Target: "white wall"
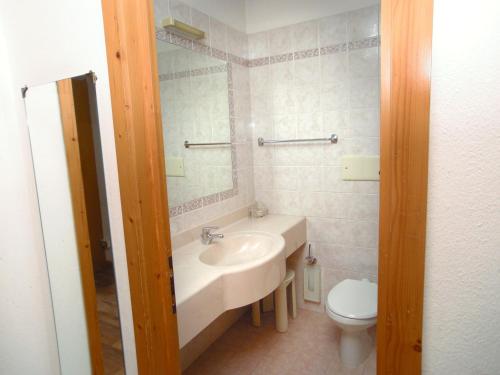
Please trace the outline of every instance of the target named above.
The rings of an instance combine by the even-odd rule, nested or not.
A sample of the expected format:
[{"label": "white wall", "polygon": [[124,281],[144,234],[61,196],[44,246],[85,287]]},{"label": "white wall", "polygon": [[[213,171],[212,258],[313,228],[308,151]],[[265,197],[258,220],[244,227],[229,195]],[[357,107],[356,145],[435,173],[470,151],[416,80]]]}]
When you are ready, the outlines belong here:
[{"label": "white wall", "polygon": [[[2,291],[0,298],[1,355],[9,359],[0,361],[0,373],[11,374],[54,374],[57,362],[48,284],[29,146],[27,129],[20,89],[24,85],[32,86],[82,74],[92,70],[97,73],[98,81],[96,87],[107,189],[118,291],[127,374],[136,374],[135,348],[122,227],[120,199],[116,168],[114,139],[101,9],[101,2],[97,0],[50,0],[42,2],[0,0],[0,29],[6,44],[6,53],[11,62],[10,69],[0,69],[2,73],[8,72],[0,88],[6,121],[2,121],[1,154],[0,164],[4,178],[1,184],[2,214],[3,223],[0,227],[1,249],[0,274],[2,278]],[[5,63],[1,58],[2,68]]]},{"label": "white wall", "polygon": [[424,337],[423,367],[426,374],[500,374],[500,369],[500,234],[500,68],[500,27],[498,20],[500,13],[500,1],[486,0],[474,3],[450,0],[434,0],[434,26],[432,66],[430,157],[424,317]]},{"label": "white wall", "polygon": [[20,91],[13,90],[9,56],[4,42],[2,25],[0,21],[0,116],[0,172],[3,177],[0,186],[0,283],[0,374],[30,374],[37,370],[37,374],[50,375],[59,373],[59,366],[53,317],[41,229],[39,220],[26,126],[20,127],[14,96],[20,97]]},{"label": "white wall", "polygon": [[47,265],[58,346],[61,373],[88,375],[91,371],[91,365],[81,276],[79,266],[78,249],[72,207],[72,203],[68,171],[57,88],[56,83],[50,83],[40,86],[30,87],[26,100],[26,116],[29,128],[30,141],[37,189],[37,194],[42,227]]},{"label": "white wall", "polygon": [[248,34],[281,27],[302,22],[320,18],[325,16],[337,14],[358,9],[379,3],[379,0],[280,0],[246,0],[246,31]]}]

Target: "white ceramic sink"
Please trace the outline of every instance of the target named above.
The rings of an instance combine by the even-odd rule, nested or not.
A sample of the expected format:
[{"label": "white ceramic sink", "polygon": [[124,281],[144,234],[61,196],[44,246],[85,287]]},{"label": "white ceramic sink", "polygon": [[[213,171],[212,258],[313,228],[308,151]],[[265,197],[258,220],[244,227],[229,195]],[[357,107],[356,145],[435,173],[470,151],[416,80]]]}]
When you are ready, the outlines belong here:
[{"label": "white ceramic sink", "polygon": [[244,232],[238,232],[227,234],[224,238],[213,243],[205,250],[199,256],[200,261],[208,265],[219,267],[241,266],[250,265],[272,256],[281,250],[283,242],[282,237],[267,233],[246,231]]},{"label": "white ceramic sink", "polygon": [[185,345],[225,311],[250,304],[266,296],[278,287],[286,274],[286,257],[288,251],[297,249],[306,240],[306,226],[304,217],[269,215],[258,220],[244,219],[230,226],[221,228],[217,231],[224,234],[224,239],[215,239],[211,245],[203,245],[199,239],[199,232],[192,232],[193,241],[175,250],[173,256],[180,347]]},{"label": "white ceramic sink", "polygon": [[266,296],[274,290],[284,278],[286,271],[285,258],[285,245],[284,238],[280,235],[258,231],[236,231],[225,233],[225,238],[216,240],[210,245],[200,245],[202,249],[199,254],[199,261],[207,267],[220,274],[224,304],[227,310],[247,305]]}]

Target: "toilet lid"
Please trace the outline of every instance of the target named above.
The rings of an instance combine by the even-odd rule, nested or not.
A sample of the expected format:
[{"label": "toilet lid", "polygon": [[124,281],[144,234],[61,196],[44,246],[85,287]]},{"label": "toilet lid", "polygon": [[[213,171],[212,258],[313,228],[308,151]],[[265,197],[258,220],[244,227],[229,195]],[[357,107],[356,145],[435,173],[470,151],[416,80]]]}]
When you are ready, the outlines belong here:
[{"label": "toilet lid", "polygon": [[368,319],[376,317],[377,313],[377,284],[372,283],[365,279],[361,281],[359,280],[346,279],[335,286],[328,294],[327,303],[329,309],[336,314],[349,318],[356,319]]}]

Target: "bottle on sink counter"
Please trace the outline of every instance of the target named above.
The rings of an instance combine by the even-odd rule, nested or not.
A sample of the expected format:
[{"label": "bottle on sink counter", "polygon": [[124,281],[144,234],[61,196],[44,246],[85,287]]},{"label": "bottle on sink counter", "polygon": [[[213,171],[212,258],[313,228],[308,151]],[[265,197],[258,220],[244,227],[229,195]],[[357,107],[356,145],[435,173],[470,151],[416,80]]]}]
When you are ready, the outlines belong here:
[{"label": "bottle on sink counter", "polygon": [[267,215],[268,213],[268,208],[261,202],[256,202],[256,203],[249,207],[249,216],[252,218],[261,218]]}]

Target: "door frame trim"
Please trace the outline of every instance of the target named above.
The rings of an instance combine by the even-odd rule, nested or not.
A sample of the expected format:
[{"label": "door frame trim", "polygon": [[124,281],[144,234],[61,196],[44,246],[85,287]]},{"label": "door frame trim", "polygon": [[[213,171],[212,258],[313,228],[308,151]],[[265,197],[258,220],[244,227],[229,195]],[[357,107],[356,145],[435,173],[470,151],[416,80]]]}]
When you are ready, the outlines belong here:
[{"label": "door frame trim", "polygon": [[[428,162],[430,92],[430,70],[432,38],[432,0],[381,0],[381,150],[379,276],[377,345],[377,373],[382,374],[420,374],[421,368],[422,328]],[[176,320],[171,311],[172,302],[167,262],[171,252],[162,137],[152,1],[116,0],[103,0],[103,10],[121,195],[139,373],[179,373],[179,353]]]},{"label": "door frame trim", "polygon": [[381,44],[380,51],[381,73],[381,159],[378,284],[377,367],[377,374],[421,374],[422,331],[426,227],[430,98],[430,81],[432,46],[432,26],[433,0],[381,0]]},{"label": "door frame trim", "polygon": [[111,97],[123,221],[135,338],[138,370],[140,374],[169,374],[180,373],[178,336],[173,294],[172,275],[169,265],[171,248],[161,118],[153,9],[153,1],[127,0],[103,0],[102,5]]}]

